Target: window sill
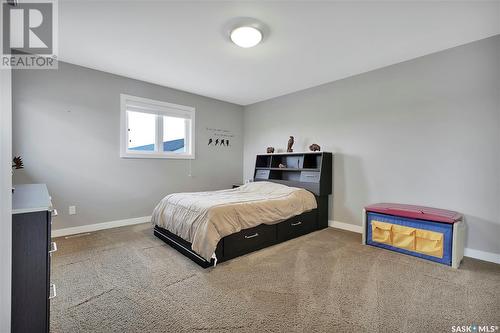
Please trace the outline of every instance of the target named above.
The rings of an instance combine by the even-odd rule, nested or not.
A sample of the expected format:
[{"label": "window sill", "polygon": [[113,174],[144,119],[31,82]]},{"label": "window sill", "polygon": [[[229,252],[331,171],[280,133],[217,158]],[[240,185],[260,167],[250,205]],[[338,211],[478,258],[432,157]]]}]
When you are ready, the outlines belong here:
[{"label": "window sill", "polygon": [[143,159],[195,159],[195,156],[192,154],[168,154],[148,153],[140,153],[136,154],[132,153],[127,153],[123,154],[123,153],[119,155],[122,158]]}]

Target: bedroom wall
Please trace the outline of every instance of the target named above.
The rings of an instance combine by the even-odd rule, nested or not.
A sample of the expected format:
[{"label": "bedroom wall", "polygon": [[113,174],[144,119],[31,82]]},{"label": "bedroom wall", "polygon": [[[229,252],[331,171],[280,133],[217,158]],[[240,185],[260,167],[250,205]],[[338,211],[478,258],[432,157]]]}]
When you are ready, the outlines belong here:
[{"label": "bedroom wall", "polygon": [[267,145],[285,149],[289,134],[296,136],[295,151],[304,151],[310,143],[319,143],[324,151],[334,152],[334,194],[331,199],[330,219],[360,226],[362,206],[378,202],[395,202],[427,205],[460,211],[466,215],[468,230],[466,248],[500,254],[500,128],[500,35],[377,70],[262,102],[245,107],[244,179],[252,178],[255,154],[264,152]]},{"label": "bedroom wall", "polygon": [[[46,183],[53,197],[53,201],[60,215],[54,220],[53,229],[72,227],[151,215],[153,209],[162,197],[172,192],[210,190],[229,188],[242,180],[243,120],[242,107],[232,104],[120,76],[60,62],[58,70],[18,70],[13,75],[13,154],[22,155],[26,169],[15,172],[14,183]],[[196,160],[150,159],[124,159],[119,157],[120,137],[120,97],[122,93],[196,107]],[[231,130],[235,135],[229,148],[207,147],[206,143],[210,134],[206,127]],[[69,205],[77,205],[77,215],[68,215]],[[191,168],[193,177],[188,176]]]}]

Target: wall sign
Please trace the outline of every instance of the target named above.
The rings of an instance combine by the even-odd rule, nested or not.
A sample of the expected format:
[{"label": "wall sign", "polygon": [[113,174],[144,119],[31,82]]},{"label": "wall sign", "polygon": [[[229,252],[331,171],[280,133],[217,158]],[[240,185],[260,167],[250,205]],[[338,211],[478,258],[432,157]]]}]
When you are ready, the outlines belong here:
[{"label": "wall sign", "polygon": [[224,129],[216,128],[211,128],[207,127],[206,130],[208,134],[208,139],[207,144],[208,146],[219,147],[230,147],[232,144],[232,140],[235,136],[232,131]]}]

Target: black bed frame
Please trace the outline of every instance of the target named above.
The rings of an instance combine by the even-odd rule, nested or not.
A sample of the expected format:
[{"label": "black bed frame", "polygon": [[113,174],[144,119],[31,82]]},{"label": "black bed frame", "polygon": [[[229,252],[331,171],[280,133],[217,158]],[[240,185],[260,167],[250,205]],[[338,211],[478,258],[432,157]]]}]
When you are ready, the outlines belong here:
[{"label": "black bed frame", "polygon": [[[257,155],[253,181],[269,181],[306,189],[314,194],[317,202],[317,208],[273,225],[262,224],[250,229],[245,229],[225,237],[220,240],[215,251],[217,263],[229,260],[242,255],[301,236],[328,226],[328,195],[332,194],[333,158],[332,153],[324,152],[309,152],[305,153],[285,153]],[[209,262],[192,250],[191,243],[161,227],[155,226],[153,234],[204,268],[215,265],[214,258]]]}]

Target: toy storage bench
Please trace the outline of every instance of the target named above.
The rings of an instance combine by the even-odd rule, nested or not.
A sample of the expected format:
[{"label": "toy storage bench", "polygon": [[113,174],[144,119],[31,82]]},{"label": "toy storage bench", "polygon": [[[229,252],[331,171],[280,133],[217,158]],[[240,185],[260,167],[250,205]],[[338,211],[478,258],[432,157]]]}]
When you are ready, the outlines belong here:
[{"label": "toy storage bench", "polygon": [[462,215],[456,212],[426,207],[400,204],[382,203],[368,206],[363,210],[363,244],[366,244],[399,252],[437,262],[457,268],[462,260],[464,251],[465,229]]}]

